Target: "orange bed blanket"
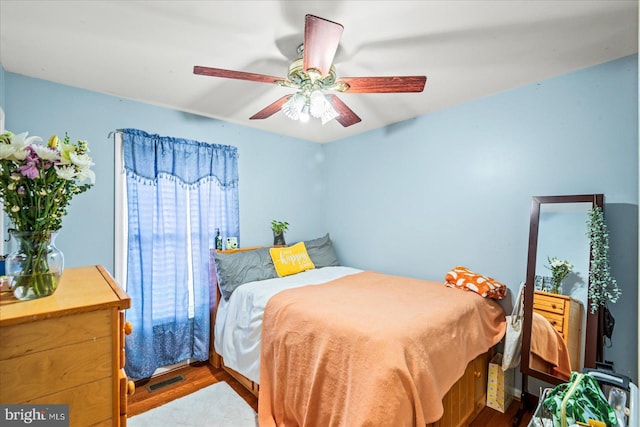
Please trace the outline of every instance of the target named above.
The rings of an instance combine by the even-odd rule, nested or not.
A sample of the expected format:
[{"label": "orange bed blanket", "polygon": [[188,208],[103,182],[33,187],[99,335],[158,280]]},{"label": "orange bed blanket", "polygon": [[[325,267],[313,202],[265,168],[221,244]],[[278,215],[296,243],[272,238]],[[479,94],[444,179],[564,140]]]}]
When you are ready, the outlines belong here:
[{"label": "orange bed blanket", "polygon": [[[545,317],[533,311],[532,322],[531,349],[531,354],[535,356],[548,364],[548,368],[543,371],[554,374],[568,381],[572,370],[567,346],[562,336]],[[539,361],[535,358],[532,358],[536,365],[534,368],[541,369]]]},{"label": "orange bed blanket", "polygon": [[371,272],[361,272],[320,285],[308,286],[282,291],[269,300],[264,313],[262,332],[259,405],[258,415],[260,426],[327,426],[415,426],[437,421],[443,414],[442,398],[456,381],[462,376],[468,363],[501,340],[505,332],[505,314],[496,302],[473,293],[446,287],[441,283]]}]

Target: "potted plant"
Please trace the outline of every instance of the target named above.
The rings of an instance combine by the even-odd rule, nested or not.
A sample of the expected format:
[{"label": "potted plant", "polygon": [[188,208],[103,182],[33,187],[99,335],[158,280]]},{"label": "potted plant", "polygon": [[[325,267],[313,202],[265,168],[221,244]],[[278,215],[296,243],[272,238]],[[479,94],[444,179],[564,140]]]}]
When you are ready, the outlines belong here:
[{"label": "potted plant", "polygon": [[286,245],[284,237],[284,233],[288,228],[289,223],[285,221],[279,221],[273,220],[271,224],[272,229],[274,238],[274,246],[282,246]]},{"label": "potted plant", "polygon": [[552,272],[552,284],[551,293],[559,294],[560,293],[561,284],[565,277],[572,271],[573,267],[574,266],[564,259],[564,261],[556,257],[550,259],[548,258],[549,265],[548,267]]}]

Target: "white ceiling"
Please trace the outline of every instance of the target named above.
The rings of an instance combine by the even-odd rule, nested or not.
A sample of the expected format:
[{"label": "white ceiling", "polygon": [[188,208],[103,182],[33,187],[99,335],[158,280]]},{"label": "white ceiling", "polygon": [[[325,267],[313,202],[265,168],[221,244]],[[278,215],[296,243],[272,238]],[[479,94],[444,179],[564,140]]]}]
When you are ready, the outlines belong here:
[{"label": "white ceiling", "polygon": [[[6,71],[192,113],[284,135],[319,142],[337,140],[472,100],[638,52],[638,1],[514,1],[364,1],[358,0],[336,1],[26,1],[0,0],[0,62]],[[345,129],[334,120],[323,126],[317,118],[305,124],[289,120],[280,112],[264,120],[248,120],[252,115],[291,90],[276,85],[193,75],[194,64],[285,77],[289,62],[296,57],[295,48],[303,41],[304,15],[309,13],[343,24],[344,30],[335,62],[337,77],[427,75],[426,87],[422,93],[390,94],[342,94],[338,95],[363,121]]]}]

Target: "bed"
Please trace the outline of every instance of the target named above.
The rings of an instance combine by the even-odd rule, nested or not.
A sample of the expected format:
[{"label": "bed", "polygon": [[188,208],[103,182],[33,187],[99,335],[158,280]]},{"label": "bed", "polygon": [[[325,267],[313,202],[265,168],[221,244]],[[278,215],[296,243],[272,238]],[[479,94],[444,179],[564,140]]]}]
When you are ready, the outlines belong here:
[{"label": "bed", "polygon": [[[492,348],[503,338],[505,326],[504,311],[495,301],[436,282],[389,275],[319,262],[318,267],[285,277],[265,278],[258,272],[260,279],[243,283],[225,297],[223,289],[215,315],[213,363],[225,368],[258,397],[260,426],[300,425],[354,426],[361,425],[444,425],[459,426],[467,424],[484,405],[487,366]],[[252,261],[263,266],[268,264],[264,251]]]},{"label": "bed", "polygon": [[534,311],[532,315],[532,327],[530,357],[530,366],[531,368],[560,378],[564,380],[569,380],[572,370],[567,346],[562,336],[545,317]]}]

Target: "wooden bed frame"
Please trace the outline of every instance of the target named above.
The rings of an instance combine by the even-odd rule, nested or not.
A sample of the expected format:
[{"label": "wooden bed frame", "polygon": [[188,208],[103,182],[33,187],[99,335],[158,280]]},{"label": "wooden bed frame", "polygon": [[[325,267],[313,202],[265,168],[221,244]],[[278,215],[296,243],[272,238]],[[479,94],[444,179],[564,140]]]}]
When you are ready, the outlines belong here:
[{"label": "wooden bed frame", "polygon": [[[480,412],[486,405],[486,397],[488,364],[493,352],[490,351],[479,356],[468,364],[464,374],[452,387],[443,398],[444,416],[439,420],[426,426],[428,427],[460,427],[467,426]],[[209,361],[214,367],[224,369],[257,398],[259,394],[259,385],[232,369],[224,365],[223,358],[213,350]]]},{"label": "wooden bed frame", "polygon": [[[486,405],[487,378],[489,361],[495,352],[493,348],[487,352],[480,355],[469,363],[463,375],[451,388],[443,398],[444,415],[441,419],[425,427],[460,427],[467,426],[479,413]],[[211,315],[210,362],[214,367],[223,369],[233,377],[257,398],[259,397],[259,385],[236,371],[226,366],[222,356],[215,351],[214,344],[214,330],[217,308],[217,304]],[[243,248],[243,249],[219,251],[225,253],[253,250],[259,248]],[[216,302],[222,297],[216,282]]]}]

